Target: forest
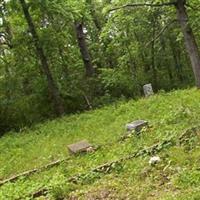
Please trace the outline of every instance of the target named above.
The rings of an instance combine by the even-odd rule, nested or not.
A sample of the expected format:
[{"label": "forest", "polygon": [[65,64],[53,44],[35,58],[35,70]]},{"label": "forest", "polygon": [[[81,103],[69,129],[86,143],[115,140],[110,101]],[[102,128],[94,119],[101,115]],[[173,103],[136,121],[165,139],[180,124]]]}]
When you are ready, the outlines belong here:
[{"label": "forest", "polygon": [[200,195],[200,30],[200,0],[0,0],[0,200],[200,200]]},{"label": "forest", "polygon": [[1,0],[0,7],[0,134],[13,130],[19,131],[36,123],[66,115],[93,109],[107,105],[120,100],[137,99],[143,96],[142,85],[152,83],[154,91],[167,91],[195,86],[200,87],[200,55],[198,47],[200,42],[199,24],[200,16],[200,6],[198,0],[182,0],[170,1],[157,0],[153,1],[119,0],[62,0]]}]

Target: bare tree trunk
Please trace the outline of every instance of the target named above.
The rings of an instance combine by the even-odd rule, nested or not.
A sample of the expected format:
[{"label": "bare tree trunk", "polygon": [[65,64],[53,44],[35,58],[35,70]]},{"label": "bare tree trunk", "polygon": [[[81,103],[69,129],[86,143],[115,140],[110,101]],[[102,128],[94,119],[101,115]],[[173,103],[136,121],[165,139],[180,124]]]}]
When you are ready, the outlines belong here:
[{"label": "bare tree trunk", "polygon": [[83,29],[83,24],[78,22],[75,23],[75,24],[77,39],[80,51],[82,56],[82,60],[83,60],[86,72],[86,76],[88,77],[92,77],[94,73],[94,69],[92,64],[90,55],[88,49],[86,41],[85,36]]},{"label": "bare tree trunk", "polygon": [[26,20],[33,38],[35,47],[36,49],[37,55],[40,60],[42,69],[46,77],[48,85],[49,93],[50,97],[54,107],[54,109],[57,115],[59,116],[63,114],[64,114],[64,109],[62,99],[61,99],[59,91],[56,85],[50,70],[48,62],[43,49],[40,43],[38,33],[37,35],[36,29],[34,25],[33,21],[28,9],[28,6],[25,0],[20,0],[21,5],[23,10],[24,16]]},{"label": "bare tree trunk", "polygon": [[197,87],[200,88],[200,54],[197,43],[195,39],[195,37],[191,27],[189,23],[189,21],[187,13],[185,6],[186,2],[186,0],[177,0],[176,6],[177,14],[177,18],[180,24],[184,37],[186,48],[190,58],[193,70],[195,76],[196,84]]}]

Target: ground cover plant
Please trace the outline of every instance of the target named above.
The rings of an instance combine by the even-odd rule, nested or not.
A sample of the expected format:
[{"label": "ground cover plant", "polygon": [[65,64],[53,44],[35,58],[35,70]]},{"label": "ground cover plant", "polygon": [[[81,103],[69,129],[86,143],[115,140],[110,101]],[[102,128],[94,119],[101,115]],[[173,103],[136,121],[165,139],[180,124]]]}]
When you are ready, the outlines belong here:
[{"label": "ground cover plant", "polygon": [[174,200],[200,199],[200,102],[200,51],[199,47],[200,41],[199,26],[200,12],[199,0],[88,0],[0,0],[0,200],[27,200],[31,199],[50,200],[135,200],[152,200],[156,199],[165,200]]},{"label": "ground cover plant", "polygon": [[[27,177],[22,177],[14,182],[6,183],[0,187],[0,199],[33,199],[55,199],[148,199],[198,199],[200,194],[199,188],[200,172],[199,148],[200,136],[199,119],[200,121],[200,95],[198,89],[190,89],[186,90],[180,90],[167,93],[162,92],[147,99],[143,98],[137,101],[122,101],[106,107],[92,111],[65,117],[53,121],[49,121],[31,128],[22,130],[21,133],[10,133],[1,138],[0,143],[0,181],[15,174],[47,164],[57,159],[69,157],[70,159],[64,162],[59,165]],[[161,143],[166,140],[172,140],[172,144],[163,148],[159,151],[151,152],[137,157],[111,166],[100,172],[92,172],[91,169],[121,158],[156,144]],[[95,145],[100,147],[96,152],[74,156],[69,155],[67,149],[67,145],[82,139],[86,139]],[[125,132],[125,124],[138,119],[146,119],[149,123],[149,127],[142,130],[140,136],[134,135],[123,141],[118,140]],[[154,155],[158,155],[162,160],[155,166],[149,165],[149,158]],[[80,175],[76,181],[69,181],[72,177]],[[36,192],[44,189],[47,190],[40,193]]]}]

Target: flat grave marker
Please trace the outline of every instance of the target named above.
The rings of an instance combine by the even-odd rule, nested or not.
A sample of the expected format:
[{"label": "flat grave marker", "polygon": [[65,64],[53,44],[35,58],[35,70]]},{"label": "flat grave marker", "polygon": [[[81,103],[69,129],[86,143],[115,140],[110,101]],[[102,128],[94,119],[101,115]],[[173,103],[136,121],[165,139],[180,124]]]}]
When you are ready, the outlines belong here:
[{"label": "flat grave marker", "polygon": [[148,125],[148,122],[144,120],[138,120],[134,121],[130,123],[126,124],[126,130],[129,131],[133,131],[133,130],[137,132],[138,132],[144,127]]},{"label": "flat grave marker", "polygon": [[67,146],[69,151],[71,154],[75,154],[83,152],[90,152],[95,149],[93,147],[87,140],[83,140],[76,143],[72,144],[71,144]]}]

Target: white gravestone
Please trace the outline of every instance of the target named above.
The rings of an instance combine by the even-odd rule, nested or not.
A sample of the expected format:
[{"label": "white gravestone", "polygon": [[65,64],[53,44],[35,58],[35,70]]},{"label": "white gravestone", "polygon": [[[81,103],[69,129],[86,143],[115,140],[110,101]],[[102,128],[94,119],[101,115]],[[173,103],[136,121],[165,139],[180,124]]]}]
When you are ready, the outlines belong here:
[{"label": "white gravestone", "polygon": [[143,86],[143,90],[144,90],[145,97],[148,97],[154,94],[152,86],[152,84],[147,84]]}]

